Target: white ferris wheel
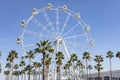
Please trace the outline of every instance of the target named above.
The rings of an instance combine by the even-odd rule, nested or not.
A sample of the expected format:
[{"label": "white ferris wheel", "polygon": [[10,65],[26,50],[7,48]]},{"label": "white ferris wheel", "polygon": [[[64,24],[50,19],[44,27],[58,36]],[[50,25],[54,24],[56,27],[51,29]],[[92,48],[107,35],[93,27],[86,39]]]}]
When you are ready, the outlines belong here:
[{"label": "white ferris wheel", "polygon": [[81,18],[80,14],[78,13],[76,13],[68,9],[66,5],[62,6],[63,7],[58,6],[54,6],[49,3],[46,7],[39,9],[35,8],[32,10],[32,14],[29,19],[24,20],[21,22],[21,26],[23,29],[22,35],[18,38],[17,39],[17,43],[22,43],[22,46],[25,53],[26,53],[26,51],[33,49],[35,49],[37,41],[38,42],[44,40],[48,40],[53,43],[52,44],[56,52],[59,51],[63,52],[64,55],[67,60],[70,58],[70,53],[72,53],[78,50],[84,49],[88,49],[95,44],[94,43],[94,42],[90,36],[89,32],[90,30],[90,26],[85,23]]}]

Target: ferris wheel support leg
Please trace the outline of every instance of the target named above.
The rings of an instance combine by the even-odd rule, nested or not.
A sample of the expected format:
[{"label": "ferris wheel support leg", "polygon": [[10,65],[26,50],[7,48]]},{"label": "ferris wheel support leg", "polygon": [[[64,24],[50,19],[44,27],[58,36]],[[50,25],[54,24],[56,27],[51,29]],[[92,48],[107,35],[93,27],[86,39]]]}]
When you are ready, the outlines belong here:
[{"label": "ferris wheel support leg", "polygon": [[66,54],[68,61],[70,59],[70,55],[68,51],[64,41],[63,40],[64,49],[65,47]]}]

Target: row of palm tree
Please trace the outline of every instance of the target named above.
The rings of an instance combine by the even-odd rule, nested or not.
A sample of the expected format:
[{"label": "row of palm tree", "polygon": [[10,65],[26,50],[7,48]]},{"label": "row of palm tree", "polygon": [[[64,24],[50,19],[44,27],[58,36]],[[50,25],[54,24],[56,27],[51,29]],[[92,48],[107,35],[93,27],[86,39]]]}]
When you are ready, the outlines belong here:
[{"label": "row of palm tree", "polygon": [[[100,72],[103,68],[101,62],[103,62],[103,57],[100,55],[96,55],[94,61],[98,63],[93,67],[98,71],[98,80],[100,80]],[[91,75],[90,71],[92,68],[92,66],[91,65],[87,65],[89,60],[91,59],[90,54],[91,53],[85,52],[83,55],[83,59],[87,60],[86,61],[86,70],[87,80],[88,80],[88,71],[89,69],[90,77],[91,79]],[[113,52],[109,51],[105,54],[107,54],[106,57],[107,58],[109,58],[110,66],[110,80],[112,80],[112,65],[111,61],[112,63],[111,59],[114,57]],[[120,53],[119,50],[116,54],[116,57],[120,59]]]},{"label": "row of palm tree", "polygon": [[[50,66],[52,63],[52,57],[49,55],[54,53],[54,50],[51,44],[52,43],[47,40],[43,41],[41,41],[35,44],[38,46],[33,50],[30,50],[28,51],[26,56],[22,56],[19,64],[15,64],[15,59],[19,58],[18,57],[18,53],[14,50],[11,50],[7,58],[7,62],[5,68],[7,69],[4,72],[4,73],[6,76],[6,80],[13,80],[13,75],[15,78],[15,80],[18,80],[20,75],[21,75],[21,80],[25,80],[26,78],[26,76],[28,76],[28,80],[30,80],[32,74],[33,76],[33,80],[40,80],[41,75],[42,73],[42,80],[46,80],[48,79]],[[67,62],[68,63],[63,63],[64,57],[64,53],[60,52],[57,52],[55,58],[57,67],[56,68],[57,76],[57,80],[61,80],[61,73],[64,66],[64,73],[70,77],[68,78],[73,78],[74,80],[78,77],[76,77],[76,73],[78,73],[78,74],[80,78],[80,74],[83,79],[84,77],[84,71],[86,68],[86,72],[87,80],[88,80],[89,76],[91,79],[91,70],[94,68],[89,64],[88,66],[89,61],[92,59],[89,52],[84,52],[83,55],[83,59],[84,59],[86,63],[84,67],[82,60],[81,62],[80,58],[79,60],[76,54],[72,54],[70,58]],[[98,71],[98,79],[100,80],[100,73],[103,68],[101,62],[103,62],[103,57],[100,55],[96,55],[94,60],[96,63],[97,64],[93,67]],[[113,56],[113,52],[109,51],[108,50],[106,58],[109,58],[110,64],[110,76],[112,79],[112,73],[111,60]],[[34,62],[35,54],[42,54],[42,61],[36,62]],[[120,60],[120,52],[117,52],[116,57],[118,57]],[[28,64],[26,65],[25,59],[28,59]],[[77,72],[76,71],[77,69]]]}]

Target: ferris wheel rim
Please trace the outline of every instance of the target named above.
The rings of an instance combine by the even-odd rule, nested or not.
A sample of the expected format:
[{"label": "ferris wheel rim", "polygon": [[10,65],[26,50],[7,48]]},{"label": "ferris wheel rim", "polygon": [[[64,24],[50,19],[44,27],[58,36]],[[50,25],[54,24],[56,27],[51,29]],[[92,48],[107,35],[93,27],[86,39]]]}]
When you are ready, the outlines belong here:
[{"label": "ferris wheel rim", "polygon": [[[41,12],[42,12],[42,10],[46,10],[47,11],[46,7],[40,9],[37,9],[39,11],[34,15],[32,14],[29,19],[26,21],[26,25],[25,25],[22,33],[22,41],[21,41],[22,42],[22,46],[25,53],[28,51],[25,49],[25,44],[24,44],[24,34],[25,34],[25,30],[26,30],[26,28],[29,22],[34,18],[34,16],[35,16]],[[85,33],[85,36],[86,36],[87,41],[89,42],[90,40],[92,40],[89,34],[89,31],[87,31],[85,29],[86,24],[84,22],[80,17],[79,19],[76,19],[76,21],[78,21],[78,24],[80,24],[83,29]],[[65,11],[66,14],[68,14],[68,17],[70,17],[70,16],[74,18],[77,18],[75,16],[76,15],[74,12],[68,9]],[[63,7],[57,6],[54,7],[53,5],[51,8],[53,7],[53,9],[51,9],[51,10],[59,10],[59,9],[62,10]],[[91,45],[89,45],[89,48]],[[50,10],[49,10],[50,11]],[[62,32],[61,32],[62,33]],[[62,34],[61,34],[62,35]],[[63,35],[64,36],[64,35]]]}]

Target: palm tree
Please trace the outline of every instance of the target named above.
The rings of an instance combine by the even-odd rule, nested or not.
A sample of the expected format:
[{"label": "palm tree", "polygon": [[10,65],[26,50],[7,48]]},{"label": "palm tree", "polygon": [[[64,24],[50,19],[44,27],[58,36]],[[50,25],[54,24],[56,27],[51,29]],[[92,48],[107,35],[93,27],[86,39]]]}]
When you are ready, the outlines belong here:
[{"label": "palm tree", "polygon": [[[71,62],[72,60],[73,70],[75,74],[75,61],[77,61],[77,55],[76,54],[72,54],[70,58]],[[75,80],[75,76],[74,77],[73,75],[74,79]]]},{"label": "palm tree", "polygon": [[33,69],[34,75],[33,73],[34,77],[33,75],[34,80],[37,80],[37,76],[36,78],[37,74],[37,70],[36,70],[39,64],[38,62],[33,62],[34,71]]},{"label": "palm tree", "polygon": [[95,67],[96,70],[98,70],[98,80],[100,80],[100,71],[103,69],[101,64],[99,63],[103,62],[103,57],[101,55],[97,55],[97,57],[96,55],[94,60],[98,63],[97,64]]},{"label": "palm tree", "polygon": [[52,53],[54,53],[54,49],[52,47],[51,42],[50,42],[47,40],[43,41],[38,42],[40,43],[36,43],[37,47],[35,50],[36,53],[42,53],[43,57],[43,78],[42,76],[43,80],[47,80],[45,78],[46,73],[45,75],[45,56],[47,52]]},{"label": "palm tree", "polygon": [[71,77],[70,74],[71,74],[70,71],[70,67],[72,66],[72,62],[73,61],[69,60],[68,59],[67,66],[69,70],[69,78]]},{"label": "palm tree", "polygon": [[28,64],[25,68],[25,71],[27,71],[28,79],[29,80],[30,80],[30,79],[32,72],[33,66],[29,65]]},{"label": "palm tree", "polygon": [[[7,64],[6,62],[5,69],[6,67],[8,72],[9,70],[9,74],[5,76],[7,77],[5,78],[8,78],[10,80],[9,76],[10,78],[10,74],[11,64],[8,62]],[[6,72],[7,71],[3,72],[6,73]]]},{"label": "palm tree", "polygon": [[57,65],[58,69],[58,71],[59,77],[58,75],[58,80],[61,80],[61,69],[62,61],[64,58],[64,56],[62,52],[58,52],[56,55],[56,63],[58,66]]},{"label": "palm tree", "polygon": [[7,70],[5,71],[4,72],[5,77],[6,75],[6,80],[9,80],[9,76],[10,72],[11,71]]},{"label": "palm tree", "polygon": [[46,79],[48,79],[49,69],[50,66],[52,61],[50,60],[52,59],[49,54],[46,54],[45,64],[46,68],[45,75],[46,73]]},{"label": "palm tree", "polygon": [[76,60],[77,62],[77,55],[76,54],[72,54],[70,59],[72,62],[74,67],[76,65],[74,64]]},{"label": "palm tree", "polygon": [[91,53],[85,52],[84,52],[83,56],[83,60],[84,58],[86,62],[86,67],[87,79],[88,80],[88,69],[87,68],[88,64],[88,60],[90,60],[91,59],[90,54]]},{"label": "palm tree", "polygon": [[21,68],[22,66],[21,75],[21,80],[25,80],[23,79],[24,77],[23,78],[24,75],[24,71],[25,61],[23,60],[22,59],[19,65]]},{"label": "palm tree", "polygon": [[30,80],[31,70],[32,68],[31,63],[32,59],[34,59],[35,58],[34,53],[32,50],[30,50],[27,52],[27,56],[24,56],[29,59],[29,65],[26,67],[28,71],[28,80]]},{"label": "palm tree", "polygon": [[16,76],[16,80],[19,79],[18,71],[16,70],[20,67],[18,66],[20,65],[16,64],[14,66],[15,71],[14,72]]},{"label": "palm tree", "polygon": [[[22,74],[21,80],[26,80],[26,76],[25,72],[26,74],[26,69],[22,69],[20,73],[21,74]],[[23,77],[24,74],[24,79]]]},{"label": "palm tree", "polygon": [[116,55],[116,57],[120,59],[120,51],[118,51]]},{"label": "palm tree", "polygon": [[40,80],[40,78],[41,70],[40,72],[41,62],[40,64],[39,62],[37,66],[39,75],[38,80]]},{"label": "palm tree", "polygon": [[80,72],[82,64],[82,63],[79,59],[76,64],[79,68],[79,75],[80,77]]},{"label": "palm tree", "polygon": [[84,79],[84,74],[85,72],[84,71],[85,67],[82,63],[81,67],[82,79]]},{"label": "palm tree", "polygon": [[0,74],[2,70],[1,65],[0,63]]},{"label": "palm tree", "polygon": [[88,67],[89,70],[89,74],[91,79],[91,70],[93,69],[91,65],[88,65],[87,69]]},{"label": "palm tree", "polygon": [[24,57],[29,59],[29,65],[31,65],[32,59],[34,59],[35,58],[34,53],[32,50],[30,50],[27,52],[27,56]]},{"label": "palm tree", "polygon": [[14,63],[14,59],[17,58],[18,58],[18,54],[15,50],[11,50],[9,53],[7,60],[8,61],[9,61],[11,65],[10,76],[11,76],[10,80],[12,80],[13,67]]},{"label": "palm tree", "polygon": [[98,80],[101,80],[100,72],[103,68],[101,64],[97,64],[97,65],[93,67],[97,70],[98,70]]},{"label": "palm tree", "polygon": [[110,80],[112,80],[112,74],[111,61],[112,57],[114,57],[113,52],[109,51],[108,50],[106,58],[109,58],[110,66]]}]

